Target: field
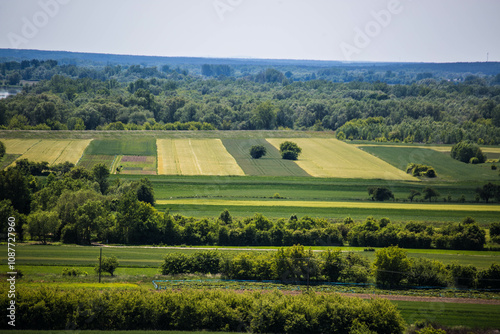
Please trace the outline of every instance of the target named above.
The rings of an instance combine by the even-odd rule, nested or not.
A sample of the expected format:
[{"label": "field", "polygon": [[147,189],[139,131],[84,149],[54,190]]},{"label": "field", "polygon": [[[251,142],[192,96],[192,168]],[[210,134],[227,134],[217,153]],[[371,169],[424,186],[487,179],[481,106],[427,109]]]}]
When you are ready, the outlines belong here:
[{"label": "field", "polygon": [[156,175],[156,156],[141,156],[123,155],[125,156],[120,156],[116,159],[112,169],[114,171],[116,171],[116,167],[120,167],[120,174],[127,174],[150,175]]},{"label": "field", "polygon": [[126,137],[119,137],[115,139],[97,139],[93,140],[84,153],[90,155],[121,155],[156,156],[156,141],[152,138],[135,138],[131,140]]},{"label": "field", "polygon": [[[298,166],[295,162],[281,159],[280,153],[278,149],[271,145],[264,139],[240,139],[224,139],[222,142],[228,151],[236,160],[239,165],[246,175],[255,176],[310,176],[308,173]],[[267,154],[263,157],[259,159],[252,159],[249,153],[250,148],[255,145],[261,145],[265,146],[267,150]]]},{"label": "field", "polygon": [[110,170],[111,170],[113,163],[115,160],[115,156],[109,155],[94,155],[84,154],[78,163],[78,166],[81,166],[89,170],[91,170],[92,169],[94,165],[101,163],[105,164]]},{"label": "field", "polygon": [[157,143],[158,151],[158,174],[163,175],[245,175],[234,159],[226,150],[220,139],[159,139]]},{"label": "field", "polygon": [[498,171],[491,170],[491,164],[483,164],[475,165],[463,163],[451,158],[448,151],[442,152],[430,148],[389,146],[360,146],[361,149],[389,163],[398,169],[405,170],[408,163],[415,163],[429,165],[435,168],[439,180],[454,181],[462,181],[473,180],[478,181],[499,180]]},{"label": "field", "polygon": [[84,151],[91,141],[92,140],[31,140],[9,139],[6,140],[2,139],[2,141],[6,146],[8,154],[19,154],[18,159],[27,159],[31,161],[39,162],[46,161],[51,165],[61,163],[68,161],[74,164],[76,164],[82,156]]},{"label": "field", "polygon": [[[296,163],[309,174],[315,177],[324,177],[347,178],[396,180],[416,180],[414,178],[383,161],[354,147],[336,139],[310,138],[294,138],[292,139],[286,139],[297,143],[302,148],[302,152]],[[283,139],[270,138],[266,140],[278,149]]]}]

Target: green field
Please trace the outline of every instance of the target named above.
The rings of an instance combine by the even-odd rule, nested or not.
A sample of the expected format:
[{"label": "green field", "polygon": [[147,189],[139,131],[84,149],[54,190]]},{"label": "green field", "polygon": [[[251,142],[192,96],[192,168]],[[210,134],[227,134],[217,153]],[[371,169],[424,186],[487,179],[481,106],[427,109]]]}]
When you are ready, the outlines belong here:
[{"label": "green field", "polygon": [[390,146],[359,146],[365,151],[381,159],[402,170],[406,170],[408,163],[415,163],[429,165],[435,168],[438,178],[429,182],[433,182],[441,180],[450,181],[479,181],[483,182],[492,180],[500,181],[500,178],[497,170],[491,170],[491,164],[481,164],[475,165],[463,163],[451,158],[449,153],[439,152],[433,149]]},{"label": "green field", "polygon": [[91,170],[95,165],[100,163],[105,164],[110,170],[116,157],[113,155],[92,155],[84,154],[77,164],[79,166],[81,166],[89,170]]},{"label": "green field", "polygon": [[[308,176],[310,175],[297,165],[294,161],[284,160],[281,157],[279,150],[270,144],[263,138],[257,139],[249,139],[225,139],[222,141],[227,150],[236,160],[239,165],[246,175],[257,176]],[[250,150],[253,145],[263,145],[267,150],[267,154],[263,157],[259,159],[252,159],[249,153]]]},{"label": "green field", "polygon": [[96,139],[91,142],[85,151],[85,155],[126,155],[149,156],[156,156],[156,141],[152,138],[134,138],[133,140],[125,138],[118,139]]}]

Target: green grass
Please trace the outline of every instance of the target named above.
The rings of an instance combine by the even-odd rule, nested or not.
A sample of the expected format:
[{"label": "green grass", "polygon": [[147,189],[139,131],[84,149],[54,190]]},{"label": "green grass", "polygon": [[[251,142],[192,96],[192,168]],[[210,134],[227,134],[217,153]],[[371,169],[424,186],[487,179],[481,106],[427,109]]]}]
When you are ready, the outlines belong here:
[{"label": "green grass", "polygon": [[497,171],[491,170],[491,166],[487,164],[472,165],[463,163],[451,158],[449,154],[436,151],[432,149],[389,146],[380,147],[372,146],[361,146],[360,148],[369,153],[385,161],[402,170],[406,170],[408,163],[415,163],[433,166],[438,176],[437,180],[430,180],[435,182],[440,180],[453,181],[486,181],[495,180],[500,181]]},{"label": "green grass", "polygon": [[5,154],[0,160],[0,170],[2,170],[7,167],[12,163],[18,158],[22,155],[19,154]]},{"label": "green grass", "polygon": [[474,328],[493,328],[495,329],[500,327],[500,309],[499,305],[467,304],[448,303],[436,302],[422,302],[392,301],[397,306],[406,322],[412,324],[420,320],[426,320],[430,322],[434,322],[446,326],[455,326],[459,325]]},{"label": "green grass", "polygon": [[[280,152],[263,138],[259,139],[223,139],[222,141],[227,150],[235,159],[240,167],[245,173],[246,175],[279,176],[309,176],[309,174],[302,169],[293,161],[281,159]],[[256,145],[263,145],[267,150],[267,154],[263,157],[259,159],[252,159],[249,153],[252,146]]]},{"label": "green grass", "polygon": [[112,169],[111,168],[115,159],[115,155],[94,155],[84,154],[77,164],[79,166],[81,166],[89,170],[91,170],[96,164],[101,163],[105,164],[108,168],[108,169]]},{"label": "green grass", "polygon": [[154,138],[149,138],[134,138],[133,140],[121,139],[96,139],[91,142],[85,151],[85,155],[128,155],[151,156],[156,156],[156,142]]}]

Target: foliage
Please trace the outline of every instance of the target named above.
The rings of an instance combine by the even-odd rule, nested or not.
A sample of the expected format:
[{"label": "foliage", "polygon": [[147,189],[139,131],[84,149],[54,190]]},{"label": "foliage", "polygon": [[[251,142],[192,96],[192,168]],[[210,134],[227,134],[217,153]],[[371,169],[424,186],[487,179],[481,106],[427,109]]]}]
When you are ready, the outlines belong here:
[{"label": "foliage", "polygon": [[406,169],[406,173],[408,173],[414,176],[425,176],[431,178],[433,178],[437,176],[437,175],[433,167],[421,164],[409,163]]},{"label": "foliage", "polygon": [[445,266],[441,262],[433,260],[423,258],[411,259],[411,264],[407,279],[409,285],[414,286],[446,287],[448,284],[448,273]]},{"label": "foliage", "polygon": [[267,149],[262,145],[253,145],[250,150],[250,154],[253,159],[258,159],[266,155],[267,151]]},{"label": "foliage", "polygon": [[49,236],[55,237],[53,236],[56,234],[61,223],[58,217],[56,212],[43,211],[39,211],[33,213],[28,216],[28,231],[32,238],[37,238],[45,244]]},{"label": "foliage", "polygon": [[462,288],[472,288],[476,286],[477,268],[472,265],[462,265],[455,263],[446,266],[447,270],[449,271],[455,287]]},{"label": "foliage", "polygon": [[116,269],[119,265],[119,262],[116,256],[106,257],[107,256],[102,256],[99,268],[99,258],[97,258],[97,262],[94,268],[94,272],[99,273],[99,269],[102,272],[106,272],[113,276]]},{"label": "foliage", "polygon": [[386,248],[380,249],[375,252],[375,260],[373,264],[377,284],[393,286],[397,286],[401,284],[402,280],[406,278],[411,267],[411,263],[407,256],[406,251],[396,246],[391,246]]},{"label": "foliage", "polygon": [[[307,294],[296,296],[288,296],[279,292],[262,294],[242,293],[223,291],[200,291],[196,290],[184,291],[165,291],[158,293],[154,291],[73,289],[69,291],[47,288],[32,290],[21,288],[18,297],[19,312],[16,312],[16,323],[20,330],[43,328],[49,330],[60,330],[67,329],[69,325],[84,330],[177,330],[246,331],[272,333],[294,333],[305,330],[309,333],[347,333],[353,328],[358,328],[360,323],[375,333],[402,333],[405,327],[405,322],[393,304],[386,300],[378,299],[368,301],[332,295]],[[7,308],[9,301],[6,295],[1,297],[0,302],[2,308]],[[3,322],[2,329],[6,329],[7,323]],[[92,315],[92,321],[88,321],[88,315]]]},{"label": "foliage", "polygon": [[484,163],[486,160],[486,156],[482,152],[478,145],[474,143],[466,141],[462,141],[452,146],[451,152],[451,157],[462,162],[469,163]]},{"label": "foliage", "polygon": [[499,289],[500,289],[500,265],[496,263],[492,263],[490,267],[484,270],[481,270],[478,274],[478,282],[477,286],[480,288]]},{"label": "foliage", "polygon": [[4,156],[6,152],[6,148],[4,143],[0,141],[0,158],[1,160]]},{"label": "foliage", "polygon": [[446,334],[446,331],[442,329],[437,329],[432,326],[433,325],[428,325],[422,329],[415,332],[417,334]]},{"label": "foliage", "polygon": [[63,276],[82,276],[87,276],[87,273],[84,271],[78,268],[63,268],[62,273]]},{"label": "foliage", "polygon": [[280,151],[282,158],[282,159],[291,160],[297,160],[298,157],[302,151],[302,149],[295,143],[290,141],[286,141],[280,144]]},{"label": "foliage", "polygon": [[422,192],[424,196],[424,199],[428,199],[430,203],[431,201],[432,203],[432,199],[435,198],[439,197],[439,195],[440,195],[438,191],[431,187],[425,187]]},{"label": "foliage", "polygon": [[372,187],[368,188],[368,193],[374,201],[383,201],[387,200],[394,199],[394,195],[391,190],[385,187]]}]

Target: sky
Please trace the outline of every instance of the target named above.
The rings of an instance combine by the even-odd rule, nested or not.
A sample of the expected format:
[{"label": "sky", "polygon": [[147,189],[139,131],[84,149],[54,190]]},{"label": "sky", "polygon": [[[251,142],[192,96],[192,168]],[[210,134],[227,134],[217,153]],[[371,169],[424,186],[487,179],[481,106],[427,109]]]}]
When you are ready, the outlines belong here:
[{"label": "sky", "polygon": [[0,0],[0,48],[29,49],[140,55],[202,57],[335,60],[344,61],[409,62],[457,62],[500,61],[500,0],[494,0]]}]

